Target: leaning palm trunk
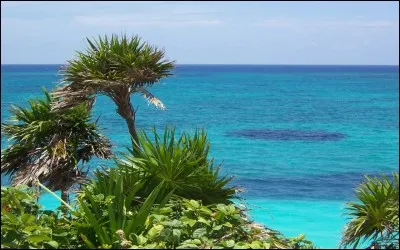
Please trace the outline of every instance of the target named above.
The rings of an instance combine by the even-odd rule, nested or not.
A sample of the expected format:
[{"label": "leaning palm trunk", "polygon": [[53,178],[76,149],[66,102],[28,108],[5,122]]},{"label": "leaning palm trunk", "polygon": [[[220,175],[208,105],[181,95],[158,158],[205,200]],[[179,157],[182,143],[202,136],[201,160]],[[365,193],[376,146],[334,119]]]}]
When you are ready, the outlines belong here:
[{"label": "leaning palm trunk", "polygon": [[120,37],[113,35],[110,39],[106,36],[97,40],[91,41],[87,39],[89,46],[85,53],[78,52],[76,59],[69,61],[69,65],[61,71],[65,85],[59,86],[53,94],[59,102],[53,104],[52,111],[61,111],[74,106],[98,95],[105,95],[111,98],[117,106],[117,112],[126,122],[132,139],[133,149],[137,146],[139,142],[135,126],[136,111],[133,108],[130,99],[130,94],[140,93],[150,103],[161,109],[165,109],[164,105],[155,96],[148,92],[146,88],[151,86],[162,78],[171,75],[170,71],[174,66],[173,62],[165,60],[163,51],[140,41],[138,36],[127,38],[124,34]]},{"label": "leaning palm trunk", "polygon": [[135,126],[135,122],[134,124],[135,119],[131,117],[132,118],[125,118],[125,120],[126,120],[130,135],[131,135],[132,139],[133,146],[134,144],[135,146],[134,142],[135,143],[139,145],[139,141]]},{"label": "leaning palm trunk", "polygon": [[117,106],[117,113],[126,121],[130,135],[131,135],[133,147],[135,143],[139,145],[139,141],[135,126],[135,118],[136,114],[130,102],[130,94],[127,90],[122,96],[113,96],[112,98],[116,104]]},{"label": "leaning palm trunk", "polygon": [[[65,203],[69,204],[69,196],[68,189],[64,189],[62,190],[61,191],[61,198]],[[67,213],[67,209],[65,206],[62,210],[65,215]]]},{"label": "leaning palm trunk", "polygon": [[139,141],[135,126],[135,118],[133,117],[127,117],[123,119],[127,120],[126,121],[129,131],[130,134],[132,138],[133,142],[137,143],[139,146]]}]

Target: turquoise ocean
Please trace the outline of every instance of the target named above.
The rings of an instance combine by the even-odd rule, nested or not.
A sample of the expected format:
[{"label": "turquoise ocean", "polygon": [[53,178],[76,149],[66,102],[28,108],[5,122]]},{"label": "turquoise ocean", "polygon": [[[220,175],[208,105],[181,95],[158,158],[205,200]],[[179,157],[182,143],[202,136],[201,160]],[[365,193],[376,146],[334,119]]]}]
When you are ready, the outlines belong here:
[{"label": "turquoise ocean", "polygon": [[[243,187],[246,191],[242,195],[253,219],[290,237],[303,233],[320,248],[336,248],[347,218],[343,215],[346,202],[354,200],[354,188],[363,180],[363,175],[390,174],[399,168],[399,66],[334,66],[252,65],[177,65],[174,75],[161,81],[149,90],[167,106],[166,112],[147,105],[146,101],[138,95],[131,96],[134,107],[139,107],[136,126],[149,132],[153,126],[161,130],[167,125],[176,126],[177,131],[194,132],[195,128],[205,128],[211,142],[211,154],[217,163],[222,163],[222,174],[236,176],[231,184]],[[26,106],[28,98],[42,97],[41,88],[53,89],[60,80],[58,73],[60,65],[1,65],[1,121],[5,122],[10,116],[9,109],[11,104]],[[93,119],[100,117],[99,122],[104,134],[111,138],[114,152],[122,152],[130,143],[126,124],[115,112],[116,107],[108,97],[100,96],[95,103]],[[39,200],[46,209],[54,209],[60,204],[47,194]],[[92,160],[92,169],[101,164],[112,166],[112,161]],[[0,143],[3,150],[10,143],[3,136]],[[8,178],[2,175],[2,185],[8,185]]]}]

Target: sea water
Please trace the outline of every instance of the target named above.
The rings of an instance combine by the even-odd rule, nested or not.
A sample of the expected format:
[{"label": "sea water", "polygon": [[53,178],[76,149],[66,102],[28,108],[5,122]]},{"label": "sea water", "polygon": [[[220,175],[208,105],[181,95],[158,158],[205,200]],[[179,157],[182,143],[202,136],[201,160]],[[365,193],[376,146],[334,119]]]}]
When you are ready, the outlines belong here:
[{"label": "sea water", "polygon": [[[318,246],[324,248],[334,248],[338,246],[346,220],[344,213],[345,203],[354,200],[354,189],[366,175],[389,174],[398,170],[399,143],[399,66],[319,66],[269,65],[178,65],[171,77],[164,79],[149,90],[166,104],[167,110],[162,111],[148,105],[140,95],[134,95],[131,100],[137,111],[136,127],[149,132],[154,125],[160,131],[167,125],[176,127],[177,131],[194,132],[196,128],[205,128],[211,143],[210,155],[215,158],[216,163],[222,163],[221,174],[235,177],[231,184],[245,188],[243,196],[253,219],[288,236],[296,236],[302,232]],[[1,121],[5,122],[10,116],[9,109],[11,104],[26,106],[28,98],[42,97],[41,88],[53,89],[60,80],[58,73],[60,65],[1,65]],[[122,152],[131,144],[125,121],[116,114],[116,106],[107,96],[99,96],[94,106],[93,119],[100,117],[99,123],[103,133],[112,139],[114,152]],[[39,202],[47,209],[55,209],[60,203],[46,193]],[[91,163],[92,169],[101,164],[112,166],[113,162],[94,159]],[[8,145],[7,138],[2,137],[2,150]],[[2,185],[7,185],[8,179],[2,175]]]}]

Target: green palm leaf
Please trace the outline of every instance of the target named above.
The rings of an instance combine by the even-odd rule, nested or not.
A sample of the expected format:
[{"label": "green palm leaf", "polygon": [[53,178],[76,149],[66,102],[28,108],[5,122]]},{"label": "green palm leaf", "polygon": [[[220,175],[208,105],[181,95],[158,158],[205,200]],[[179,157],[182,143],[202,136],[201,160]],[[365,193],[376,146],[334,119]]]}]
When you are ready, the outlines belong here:
[{"label": "green palm leaf", "polygon": [[398,216],[399,206],[399,177],[398,173],[394,173],[392,182],[386,176],[378,177],[370,177],[366,176],[366,181],[362,183],[355,191],[359,202],[351,202],[347,203],[347,214],[351,219],[344,230],[341,243],[342,247],[352,245],[355,249],[361,242],[368,241],[381,242],[381,245],[386,246],[394,244],[398,246],[398,242],[399,220]]},{"label": "green palm leaf", "polygon": [[196,131],[193,136],[183,134],[177,138],[175,135],[175,129],[165,128],[163,141],[153,128],[154,141],[146,133],[142,132],[139,137],[140,145],[136,150],[128,149],[129,154],[123,154],[124,158],[116,161],[118,168],[122,169],[128,174],[139,176],[147,181],[145,187],[140,193],[146,197],[160,182],[165,182],[165,194],[173,190],[175,194],[186,198],[202,200],[204,204],[210,204],[215,202],[228,203],[230,199],[235,197],[235,187],[226,187],[232,177],[230,178],[219,176],[219,168],[213,168],[213,161],[207,159],[210,146],[204,131]]},{"label": "green palm leaf", "polygon": [[11,145],[2,151],[1,156],[1,172],[9,176],[13,185],[23,184],[32,185],[38,180],[43,183],[52,190],[67,190],[75,183],[82,180],[86,175],[82,168],[79,169],[78,162],[84,163],[90,160],[94,156],[102,158],[110,158],[112,154],[110,149],[111,145],[108,139],[99,133],[99,129],[95,123],[90,122],[90,114],[86,102],[80,105],[63,113],[55,113],[51,112],[51,104],[55,101],[44,88],[45,99],[40,99],[28,100],[29,106],[25,108],[17,106],[13,106],[11,110],[13,117],[7,122],[2,124],[2,134],[8,137],[12,141]]},{"label": "green palm leaf", "polygon": [[52,110],[61,111],[75,106],[94,98],[98,95],[107,95],[114,101],[117,106],[117,113],[126,120],[131,135],[135,142],[138,143],[135,125],[135,111],[132,106],[130,99],[130,95],[134,93],[140,93],[150,103],[161,109],[166,109],[161,101],[151,94],[145,87],[149,87],[163,78],[171,75],[171,71],[174,67],[174,62],[164,59],[164,51],[158,49],[144,42],[137,36],[127,37],[124,33],[120,36],[113,34],[110,39],[106,36],[95,39],[91,39],[87,38],[88,47],[85,53],[79,51],[75,59],[68,61],[68,65],[62,69],[63,82],[52,95],[57,98],[57,102],[52,105]]}]

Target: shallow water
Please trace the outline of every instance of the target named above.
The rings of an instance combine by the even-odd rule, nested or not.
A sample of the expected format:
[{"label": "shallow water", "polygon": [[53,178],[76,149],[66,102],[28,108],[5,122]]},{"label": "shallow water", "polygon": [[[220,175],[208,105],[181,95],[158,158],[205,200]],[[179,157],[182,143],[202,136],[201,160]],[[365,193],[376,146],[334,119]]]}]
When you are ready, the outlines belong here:
[{"label": "shallow water", "polygon": [[[223,161],[222,174],[235,175],[233,184],[244,187],[246,191],[243,195],[250,207],[254,219],[289,236],[294,236],[303,233],[321,248],[337,248],[345,221],[343,210],[346,201],[353,200],[353,191],[365,174],[388,174],[398,169],[399,146],[399,66],[300,66],[180,65],[173,76],[152,87],[151,92],[161,99],[167,107],[167,111],[156,110],[138,96],[132,98],[135,107],[139,106],[137,127],[149,131],[153,125],[160,130],[167,125],[175,125],[178,131],[193,132],[196,127],[206,128],[211,144],[211,154],[217,163]],[[11,104],[26,105],[26,98],[41,96],[41,85],[51,90],[58,80],[58,65],[2,66],[1,117],[2,123],[9,115],[8,109]],[[100,123],[104,133],[112,139],[115,151],[123,151],[130,143],[125,122],[115,114],[115,104],[105,96],[97,98],[94,110],[94,120],[100,115]],[[58,207],[58,202],[46,194],[41,200],[47,209]],[[109,165],[113,163],[95,160],[91,165],[105,164]],[[2,150],[7,146],[6,138],[2,137]],[[2,177],[3,185],[8,181]]]}]

